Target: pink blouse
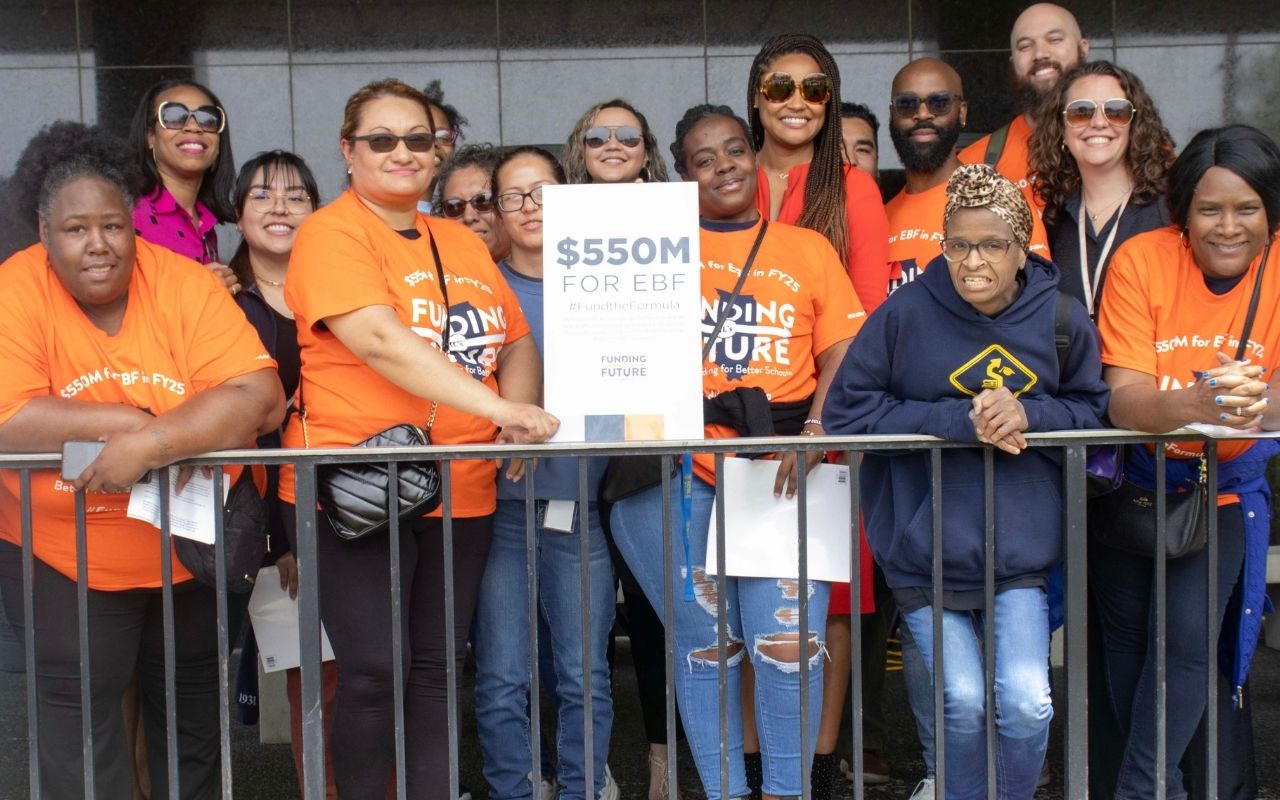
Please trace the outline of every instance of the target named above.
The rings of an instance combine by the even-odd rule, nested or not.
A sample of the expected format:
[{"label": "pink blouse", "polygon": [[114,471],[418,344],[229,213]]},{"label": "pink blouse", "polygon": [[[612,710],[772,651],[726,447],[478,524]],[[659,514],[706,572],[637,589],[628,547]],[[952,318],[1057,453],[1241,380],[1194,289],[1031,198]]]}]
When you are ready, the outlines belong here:
[{"label": "pink blouse", "polygon": [[164,247],[203,264],[219,261],[215,229],[217,220],[213,213],[202,203],[197,200],[196,209],[200,219],[198,230],[191,217],[177,202],[169,191],[161,187],[158,193],[142,196],[136,200],[133,212],[133,219],[137,235],[150,242]]}]

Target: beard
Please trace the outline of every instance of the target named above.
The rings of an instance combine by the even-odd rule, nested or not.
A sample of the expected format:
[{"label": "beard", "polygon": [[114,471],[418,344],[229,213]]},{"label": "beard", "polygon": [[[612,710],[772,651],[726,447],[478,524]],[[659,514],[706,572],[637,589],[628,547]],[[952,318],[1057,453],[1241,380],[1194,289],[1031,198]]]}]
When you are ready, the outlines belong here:
[{"label": "beard", "polygon": [[[891,140],[907,172],[922,173],[931,173],[941,168],[953,154],[961,129],[958,118],[951,126],[947,127],[927,122],[918,124],[909,129],[904,130],[894,125],[890,126]],[[910,140],[910,135],[917,130],[932,130],[937,132],[939,138],[927,143],[917,143]]]},{"label": "beard", "polygon": [[[1055,90],[1057,83],[1042,87],[1033,82],[1028,75],[1020,75],[1015,72],[1011,62],[1009,72],[1009,78],[1014,104],[1020,113],[1034,113],[1044,99]],[[1045,66],[1051,66],[1056,69],[1060,80],[1063,75],[1086,60],[1086,53],[1082,47],[1077,49],[1077,56],[1075,62],[1067,65],[1048,58],[1035,60],[1028,70],[1030,74]]]}]

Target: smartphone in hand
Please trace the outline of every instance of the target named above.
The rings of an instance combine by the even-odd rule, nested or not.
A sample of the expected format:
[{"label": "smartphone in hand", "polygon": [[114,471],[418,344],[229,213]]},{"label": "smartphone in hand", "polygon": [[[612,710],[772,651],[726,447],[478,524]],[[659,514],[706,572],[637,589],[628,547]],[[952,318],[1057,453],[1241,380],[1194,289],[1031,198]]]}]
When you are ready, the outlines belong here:
[{"label": "smartphone in hand", "polygon": [[106,446],[106,442],[96,441],[68,441],[63,443],[61,474],[61,479],[68,482],[77,480],[88,466],[94,461]]}]

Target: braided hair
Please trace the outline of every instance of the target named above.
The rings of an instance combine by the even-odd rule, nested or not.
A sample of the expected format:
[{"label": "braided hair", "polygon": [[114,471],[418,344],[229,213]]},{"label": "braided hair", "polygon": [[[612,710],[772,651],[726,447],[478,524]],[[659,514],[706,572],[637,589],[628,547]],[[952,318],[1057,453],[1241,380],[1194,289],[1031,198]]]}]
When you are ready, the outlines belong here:
[{"label": "braided hair", "polygon": [[771,38],[760,49],[751,66],[747,94],[748,119],[753,145],[758,152],[763,146],[765,134],[758,111],[759,88],[770,64],[781,56],[797,53],[807,55],[816,61],[821,72],[831,79],[832,93],[824,108],[826,118],[814,141],[813,152],[804,192],[802,213],[795,224],[814,230],[826,237],[839,254],[842,262],[847,260],[849,247],[844,164],[842,158],[840,80],[838,68],[832,55],[817,38],[804,34],[783,34]]}]

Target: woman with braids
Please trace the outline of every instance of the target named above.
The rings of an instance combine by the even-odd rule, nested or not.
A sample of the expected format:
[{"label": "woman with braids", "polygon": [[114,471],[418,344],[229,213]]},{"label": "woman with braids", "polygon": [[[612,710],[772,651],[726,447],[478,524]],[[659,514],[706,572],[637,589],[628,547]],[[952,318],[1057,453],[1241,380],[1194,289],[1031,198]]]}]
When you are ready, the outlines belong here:
[{"label": "woman with braids", "polygon": [[[54,470],[35,471],[30,478],[35,563],[33,601],[40,772],[43,798],[81,798],[89,765],[82,763],[82,717],[89,714],[93,732],[92,779],[97,797],[129,798],[135,787],[121,697],[137,676],[153,797],[167,796],[165,648],[173,643],[178,677],[176,708],[180,797],[201,800],[220,796],[218,641],[214,589],[198,583],[176,557],[171,558],[175,641],[167,643],[161,624],[162,572],[160,532],[126,515],[131,486],[149,471],[209,451],[247,446],[279,425],[285,405],[275,363],[222,284],[195,262],[134,235],[127,151],[121,144],[77,123],[58,123],[31,140],[15,183],[26,206],[18,212],[38,220],[39,242],[0,265],[5,284],[0,305],[0,452],[53,452],[69,441],[102,441],[105,447],[73,483],[86,491],[87,618],[77,618],[76,509],[71,489]],[[0,580],[9,620],[22,622],[24,597],[18,473],[0,472]],[[89,630],[90,708],[80,706],[78,625]],[[235,481],[241,470],[232,467],[226,479]]]},{"label": "woman with braids", "polygon": [[[1061,457],[1048,450],[1027,450],[1025,433],[1100,427],[1108,393],[1101,377],[1098,336],[1082,307],[1072,302],[1068,321],[1069,341],[1061,364],[1055,335],[1057,268],[1028,250],[1034,218],[1023,194],[988,165],[964,165],[948,180],[941,252],[919,279],[896,291],[863,327],[833,381],[822,416],[827,432],[840,435],[913,434],[994,446],[996,595],[993,608],[985,609],[983,451],[977,448],[949,449],[942,454],[943,598],[932,595],[933,477],[929,454],[865,455],[860,474],[867,538],[926,666],[932,671],[934,646],[944,647],[946,797],[970,800],[987,797],[986,714],[996,714],[995,784],[1000,800],[1031,800],[1045,755],[1052,709],[1048,680],[1049,623],[1046,586],[1049,572],[1062,556]],[[984,664],[981,632],[988,612],[994,616],[995,664]],[[983,675],[995,672],[995,709],[985,707]],[[934,604],[942,611],[943,643],[934,643]]]},{"label": "woman with braids", "polygon": [[1170,224],[1163,196],[1168,186],[1168,174],[1174,159],[1174,144],[1150,96],[1134,74],[1107,61],[1089,61],[1067,72],[1041,108],[1028,153],[1032,169],[1036,173],[1035,192],[1045,202],[1044,216],[1051,252],[1062,273],[1060,289],[1081,301],[1095,318],[1110,257],[1132,236]]},{"label": "woman with braids", "polygon": [[230,201],[236,175],[226,114],[220,101],[207,87],[189,80],[167,80],[156,83],[146,91],[131,122],[129,145],[142,175],[132,218],[138,235],[207,266],[235,295],[242,287],[231,268],[220,263],[215,225],[234,221],[237,215]]},{"label": "woman with braids", "polygon": [[[746,124],[727,107],[702,105],[688,110],[678,125],[672,149],[674,166],[685,180],[697,181],[701,224],[701,288],[704,336],[712,339],[703,356],[703,390],[707,437],[821,434],[816,419],[835,368],[865,316],[833,246],[814,231],[765,220],[755,205],[758,171]],[[704,562],[716,476],[712,457],[695,455],[689,501],[673,503],[673,530],[687,530],[689,542],[663,564],[663,490],[658,486],[620,499],[611,510],[611,523],[617,546],[656,611],[663,617],[664,571],[670,570],[682,595],[673,605],[676,668],[675,686],[691,750],[708,799],[741,798],[750,794],[743,758],[742,705],[729,703],[727,729],[720,728],[718,715],[708,712],[718,707],[718,599],[726,606],[728,691],[731,698],[739,697],[746,660],[754,664],[756,680],[749,700],[760,719],[764,798],[799,796],[803,772],[810,769],[821,703],[825,650],[824,631],[829,584],[812,580],[807,586],[809,630],[802,630],[796,623],[802,589],[794,579],[729,577],[722,597]],[[790,307],[794,317],[781,328],[745,331],[718,324],[717,320],[751,318],[756,305]],[[812,450],[801,464],[793,452],[778,455],[774,493],[794,497],[798,470],[814,468],[823,453]],[[809,750],[804,752],[798,714],[802,657],[808,660]],[[729,786],[720,785],[721,743],[729,753]],[[791,353],[787,364],[770,359],[775,348]],[[678,522],[678,506],[692,507],[687,525]],[[733,351],[752,354],[747,364],[733,357]],[[745,407],[763,409],[761,414],[732,413]],[[739,273],[747,276],[737,293],[734,289]]]},{"label": "woman with braids", "polygon": [[889,277],[888,224],[878,187],[868,175],[842,161],[839,70],[833,57],[818,39],[804,34],[784,34],[768,40],[754,58],[750,71],[747,100],[748,118],[760,172],[756,197],[757,208],[766,218],[813,229],[826,237],[841,257],[864,309],[870,314],[886,297]]},{"label": "woman with braids", "polygon": [[562,150],[561,161],[569,184],[592,183],[663,182],[668,180],[667,169],[658,149],[656,139],[644,115],[626,100],[616,98],[593,105],[577,121]]}]

